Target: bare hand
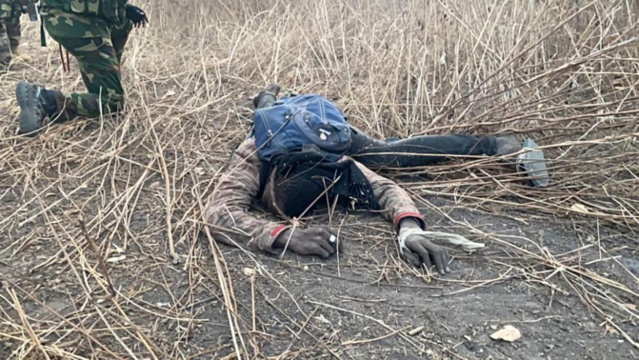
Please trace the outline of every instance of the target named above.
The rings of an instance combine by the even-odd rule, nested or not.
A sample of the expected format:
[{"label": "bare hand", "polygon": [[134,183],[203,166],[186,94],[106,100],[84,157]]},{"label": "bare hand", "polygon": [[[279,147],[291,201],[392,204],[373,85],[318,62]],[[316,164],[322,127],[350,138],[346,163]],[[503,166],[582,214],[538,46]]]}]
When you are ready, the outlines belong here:
[{"label": "bare hand", "polygon": [[[415,234],[408,237],[405,241],[405,247],[400,250],[405,260],[416,266],[426,265],[430,269],[434,263],[440,274],[444,274],[450,271],[448,264],[450,260],[447,250],[434,244],[423,235]],[[400,229],[421,229],[419,222],[411,218],[407,218],[400,221]]]},{"label": "bare hand", "polygon": [[[273,245],[274,248],[281,249],[285,248],[299,255],[305,255],[318,256],[323,258],[327,258],[336,252],[337,243],[335,234],[331,231],[329,227],[322,226],[305,229],[288,229],[279,234]],[[333,236],[334,242],[331,242],[331,236]]]},{"label": "bare hand", "polygon": [[406,247],[409,251],[404,250],[404,258],[416,266],[420,266],[423,264],[428,268],[432,268],[433,262],[441,275],[451,271],[448,265],[450,259],[446,249],[436,245],[421,235],[410,235],[405,242]]}]

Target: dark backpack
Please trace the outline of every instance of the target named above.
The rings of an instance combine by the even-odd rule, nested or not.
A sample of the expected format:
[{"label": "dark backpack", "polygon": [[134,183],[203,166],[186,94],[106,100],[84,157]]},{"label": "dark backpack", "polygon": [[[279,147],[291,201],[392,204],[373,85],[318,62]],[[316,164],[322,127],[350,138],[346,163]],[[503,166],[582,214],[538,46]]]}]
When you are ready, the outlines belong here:
[{"label": "dark backpack", "polygon": [[[277,171],[279,180],[288,179],[283,183],[278,184],[280,195],[277,200],[285,216],[294,217],[300,216],[314,199],[325,190],[325,179],[331,180],[337,173],[341,174],[338,181],[330,188],[329,195],[340,195],[342,199],[355,200],[377,210],[379,205],[366,178],[353,162],[338,162],[351,146],[351,130],[343,113],[332,103],[319,95],[309,94],[279,99],[272,107],[256,109],[254,115],[254,126],[253,131],[258,154],[262,164],[260,174],[260,188],[256,197],[261,200],[269,175],[273,170]],[[287,194],[286,186],[304,190]]]},{"label": "dark backpack", "polygon": [[282,98],[271,107],[256,109],[254,115],[254,132],[256,145],[260,159],[266,161],[271,161],[275,155],[299,151],[309,146],[315,145],[319,150],[332,154],[342,154],[348,150],[351,145],[351,130],[343,113],[332,103],[320,95],[309,94]]}]

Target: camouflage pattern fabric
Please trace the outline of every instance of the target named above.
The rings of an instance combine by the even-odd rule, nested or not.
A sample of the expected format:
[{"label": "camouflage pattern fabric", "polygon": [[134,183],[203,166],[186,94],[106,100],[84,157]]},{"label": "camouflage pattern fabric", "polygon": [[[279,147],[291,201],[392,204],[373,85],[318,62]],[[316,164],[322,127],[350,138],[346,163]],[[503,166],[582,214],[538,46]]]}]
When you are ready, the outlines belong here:
[{"label": "camouflage pattern fabric", "polygon": [[[231,245],[247,245],[252,248],[267,252],[276,253],[272,246],[277,236],[288,227],[284,224],[266,219],[248,211],[254,198],[259,190],[259,178],[261,163],[258,156],[254,138],[251,137],[243,142],[232,155],[228,169],[222,176],[217,188],[211,196],[204,214],[204,219],[207,224],[212,225],[211,233],[216,241]],[[395,229],[399,228],[399,221],[404,218],[415,218],[422,222],[422,217],[408,193],[394,182],[377,174],[363,165],[355,162],[369,182],[382,209],[381,214],[389,221],[393,222]]]},{"label": "camouflage pattern fabric", "polygon": [[[124,101],[124,90],[121,82],[120,61],[133,24],[123,15],[118,23],[111,23],[103,18],[64,11],[56,8],[50,8],[44,7],[41,11],[42,20],[47,33],[77,59],[83,80],[89,93],[77,93],[65,94],[56,91],[55,96],[59,114],[57,121],[63,121],[72,119],[78,116],[95,117],[112,112],[117,112],[122,108]],[[80,0],[74,0],[70,2],[83,2]],[[45,0],[43,6],[49,2]]]},{"label": "camouflage pattern fabric", "polygon": [[10,0],[0,0],[0,63],[7,63],[12,59],[12,54],[16,52],[20,42],[21,32],[20,17],[22,14],[22,6],[18,1]]},{"label": "camouflage pattern fabric", "polygon": [[11,60],[12,55],[11,54],[10,45],[5,24],[0,20],[0,65],[4,65],[8,64]]},{"label": "camouflage pattern fabric", "polygon": [[[70,13],[79,14],[88,17],[95,17],[103,19],[114,25],[115,24],[123,20],[128,0],[41,0],[42,8],[57,9]],[[27,2],[31,0],[23,0]]]}]

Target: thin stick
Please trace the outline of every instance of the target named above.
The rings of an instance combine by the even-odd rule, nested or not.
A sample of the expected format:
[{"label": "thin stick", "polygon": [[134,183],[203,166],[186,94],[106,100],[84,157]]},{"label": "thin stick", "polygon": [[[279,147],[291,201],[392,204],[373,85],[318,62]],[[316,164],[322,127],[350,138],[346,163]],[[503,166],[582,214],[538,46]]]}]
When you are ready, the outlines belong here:
[{"label": "thin stick", "polygon": [[8,291],[11,298],[14,303],[15,308],[26,331],[31,339],[33,346],[38,349],[43,356],[47,359],[50,359],[47,352],[42,346],[40,341],[36,335],[33,329],[29,323],[17,296],[17,295],[13,289],[9,289]]},{"label": "thin stick", "polygon": [[79,221],[78,221],[83,234],[87,242],[97,258],[98,264],[104,276],[108,286],[110,294],[111,299],[116,297],[116,292],[108,272],[108,269],[105,262],[100,253],[98,248],[87,232],[86,227],[84,221],[82,217],[80,217]]},{"label": "thin stick", "polygon": [[[357,345],[367,344],[385,339],[392,336],[396,335],[396,334],[409,328],[410,327],[406,327],[392,331],[387,334],[374,338],[370,339],[356,340],[349,340],[342,342],[342,346]],[[409,332],[408,335],[413,336],[417,333],[413,334]]]}]

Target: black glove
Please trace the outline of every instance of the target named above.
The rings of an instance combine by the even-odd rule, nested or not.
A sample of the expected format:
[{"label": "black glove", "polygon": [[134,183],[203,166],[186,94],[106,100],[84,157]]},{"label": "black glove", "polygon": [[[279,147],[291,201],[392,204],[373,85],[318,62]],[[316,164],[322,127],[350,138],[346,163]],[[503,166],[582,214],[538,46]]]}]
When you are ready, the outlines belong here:
[{"label": "black glove", "polygon": [[126,17],[131,20],[136,28],[143,27],[148,23],[148,19],[145,12],[139,7],[127,4],[126,9]]}]

